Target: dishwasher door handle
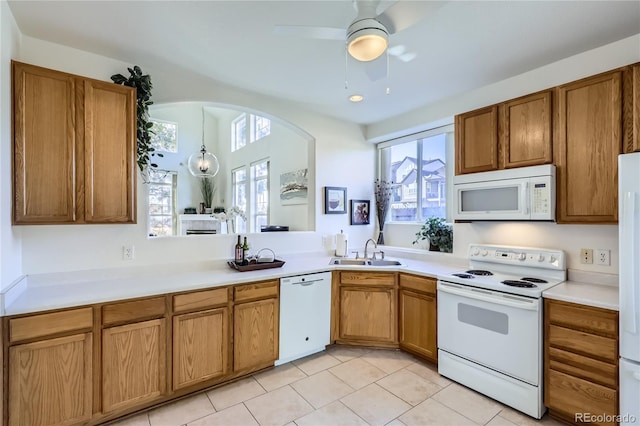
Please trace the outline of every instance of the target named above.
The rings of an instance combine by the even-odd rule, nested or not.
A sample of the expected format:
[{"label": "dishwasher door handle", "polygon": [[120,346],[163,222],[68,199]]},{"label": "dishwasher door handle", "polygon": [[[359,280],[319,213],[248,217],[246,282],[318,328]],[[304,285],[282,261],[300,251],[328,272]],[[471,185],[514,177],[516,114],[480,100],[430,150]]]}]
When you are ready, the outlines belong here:
[{"label": "dishwasher door handle", "polygon": [[291,285],[298,285],[305,286],[309,286],[317,282],[324,281],[321,279],[317,279],[319,280],[301,281],[291,283]]}]

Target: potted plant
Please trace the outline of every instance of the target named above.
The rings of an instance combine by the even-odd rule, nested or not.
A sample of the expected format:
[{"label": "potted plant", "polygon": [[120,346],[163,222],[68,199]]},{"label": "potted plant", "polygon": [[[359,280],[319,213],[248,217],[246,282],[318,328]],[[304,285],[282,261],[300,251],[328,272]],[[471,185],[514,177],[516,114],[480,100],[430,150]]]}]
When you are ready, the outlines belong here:
[{"label": "potted plant", "polygon": [[211,211],[213,196],[216,190],[215,185],[213,178],[200,178],[199,181],[201,193],[203,200],[205,209],[205,213],[211,213]]},{"label": "potted plant", "polygon": [[151,162],[150,157],[154,156],[163,157],[163,153],[157,153],[152,145],[151,139],[153,122],[150,122],[148,107],[153,104],[151,97],[152,82],[149,75],[143,75],[140,67],[135,66],[132,68],[128,68],[130,75],[128,78],[121,74],[112,75],[111,79],[114,83],[136,88],[137,123],[136,130],[137,163],[143,177],[144,182],[148,183],[148,167],[156,168],[157,164]]},{"label": "potted plant", "polygon": [[416,238],[413,244],[417,244],[423,240],[428,240],[430,244],[430,250],[435,251],[439,250],[445,252],[451,252],[453,243],[453,230],[451,224],[447,224],[443,218],[435,217],[429,217],[416,234]]}]

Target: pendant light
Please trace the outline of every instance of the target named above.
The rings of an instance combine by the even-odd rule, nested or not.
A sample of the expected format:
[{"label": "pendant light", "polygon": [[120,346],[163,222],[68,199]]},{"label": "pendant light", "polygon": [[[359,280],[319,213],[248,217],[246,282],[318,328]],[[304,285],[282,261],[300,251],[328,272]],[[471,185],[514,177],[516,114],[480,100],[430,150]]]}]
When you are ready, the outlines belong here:
[{"label": "pendant light", "polygon": [[202,109],[202,143],[200,151],[191,155],[188,160],[188,169],[193,176],[201,178],[210,178],[215,176],[219,170],[219,162],[217,158],[214,154],[207,152],[204,140],[204,130],[205,126],[204,113],[204,106]]}]

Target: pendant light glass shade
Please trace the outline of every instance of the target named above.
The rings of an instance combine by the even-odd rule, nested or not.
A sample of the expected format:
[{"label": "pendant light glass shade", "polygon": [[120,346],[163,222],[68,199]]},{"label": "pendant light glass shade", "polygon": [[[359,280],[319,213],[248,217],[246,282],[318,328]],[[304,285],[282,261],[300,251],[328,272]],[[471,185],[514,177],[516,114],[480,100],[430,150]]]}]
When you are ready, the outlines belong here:
[{"label": "pendant light glass shade", "polygon": [[207,152],[204,140],[204,129],[205,125],[204,116],[204,106],[202,109],[202,145],[200,151],[191,155],[188,160],[188,169],[193,176],[201,178],[208,178],[213,177],[219,172],[219,162],[217,158],[214,154]]},{"label": "pendant light glass shade", "polygon": [[194,176],[202,178],[214,177],[219,171],[219,162],[216,156],[206,151],[205,145],[202,145],[200,152],[192,154],[189,158],[188,163],[188,168],[191,174]]}]

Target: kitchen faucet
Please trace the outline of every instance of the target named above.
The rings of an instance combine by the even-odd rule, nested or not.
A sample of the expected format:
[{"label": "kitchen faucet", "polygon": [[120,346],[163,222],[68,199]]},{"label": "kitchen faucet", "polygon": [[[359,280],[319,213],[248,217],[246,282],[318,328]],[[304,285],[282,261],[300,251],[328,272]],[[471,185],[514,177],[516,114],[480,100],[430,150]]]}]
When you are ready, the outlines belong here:
[{"label": "kitchen faucet", "polygon": [[371,238],[367,240],[366,244],[365,242],[364,254],[364,258],[367,259],[369,257],[367,256],[368,250],[368,246],[369,242],[372,242],[374,245],[374,252],[373,256],[375,257],[375,248],[377,248],[377,243]]}]

